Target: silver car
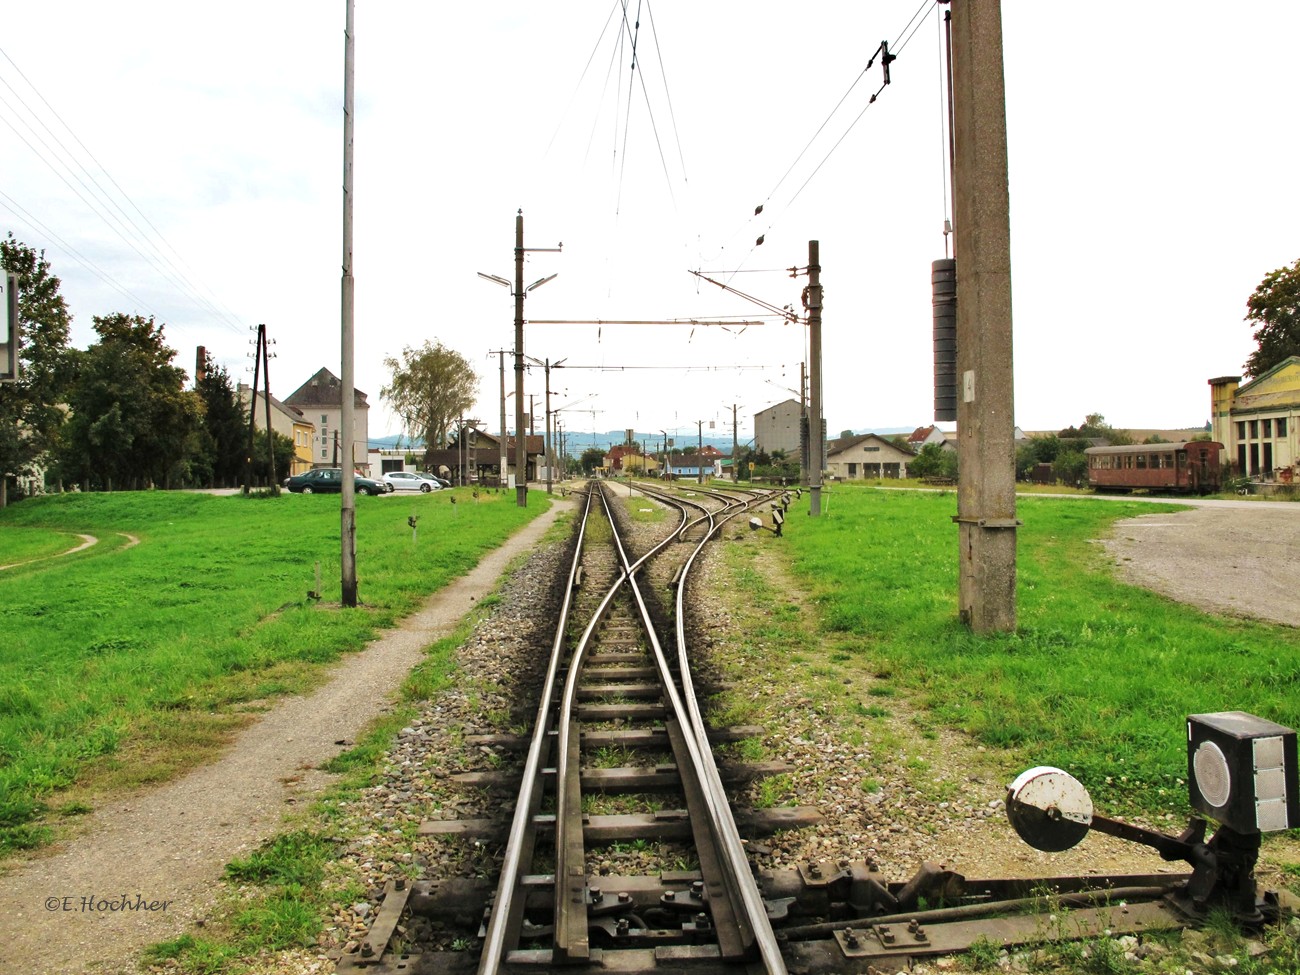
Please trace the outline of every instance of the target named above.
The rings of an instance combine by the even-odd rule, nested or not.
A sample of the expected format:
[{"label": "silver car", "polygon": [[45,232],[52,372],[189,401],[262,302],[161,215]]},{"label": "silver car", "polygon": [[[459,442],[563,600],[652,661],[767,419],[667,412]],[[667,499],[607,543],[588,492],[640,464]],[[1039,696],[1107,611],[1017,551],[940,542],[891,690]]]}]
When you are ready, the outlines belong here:
[{"label": "silver car", "polygon": [[437,482],[417,473],[401,471],[394,471],[383,474],[381,478],[389,494],[398,491],[418,491],[424,493],[441,489],[441,485]]}]

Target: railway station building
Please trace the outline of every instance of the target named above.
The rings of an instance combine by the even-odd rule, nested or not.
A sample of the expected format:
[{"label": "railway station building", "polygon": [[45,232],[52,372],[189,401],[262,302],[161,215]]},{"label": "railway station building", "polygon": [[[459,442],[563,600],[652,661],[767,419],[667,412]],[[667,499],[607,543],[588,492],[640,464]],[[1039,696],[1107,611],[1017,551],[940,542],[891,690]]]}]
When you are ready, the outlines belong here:
[{"label": "railway station building", "polygon": [[1208,380],[1211,390],[1211,422],[1213,439],[1225,445],[1223,463],[1231,463],[1236,472],[1267,482],[1290,484],[1300,482],[1300,366],[1300,356],[1291,356],[1242,386],[1240,376],[1224,376]]},{"label": "railway station building", "polygon": [[833,440],[827,444],[827,469],[835,479],[848,480],[871,478],[907,478],[907,463],[917,456],[914,452],[876,434],[869,433],[852,437]]}]

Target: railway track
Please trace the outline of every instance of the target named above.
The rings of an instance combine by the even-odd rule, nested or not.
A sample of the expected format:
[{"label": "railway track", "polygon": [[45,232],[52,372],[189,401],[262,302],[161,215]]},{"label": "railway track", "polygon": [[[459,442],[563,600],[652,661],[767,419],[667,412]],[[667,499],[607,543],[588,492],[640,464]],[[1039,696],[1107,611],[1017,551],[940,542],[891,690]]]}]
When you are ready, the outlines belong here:
[{"label": "railway track", "polygon": [[[498,794],[497,817],[426,821],[419,833],[446,843],[477,842],[499,853],[499,875],[390,882],[365,939],[339,960],[338,970],[380,973],[543,972],[561,969],[669,973],[866,972],[887,962],[891,970],[919,956],[958,950],[976,938],[982,915],[999,912],[998,901],[1048,890],[1041,882],[971,881],[930,863],[905,883],[889,883],[870,862],[810,862],[755,874],[745,844],[768,833],[817,823],[817,811],[799,807],[758,810],[732,808],[738,786],[784,769],[779,763],[739,764],[715,761],[714,745],[758,735],[761,728],[711,728],[700,702],[721,688],[692,655],[692,569],[710,541],[763,505],[788,506],[789,499],[772,493],[639,487],[639,498],[595,481],[581,497],[582,510],[550,624],[550,650],[543,669],[521,682],[535,690],[531,734],[476,736],[466,743],[519,756],[509,767],[455,774],[459,786]],[[405,936],[402,921],[413,916],[428,920],[442,935],[429,944]],[[1079,896],[1081,922],[1096,895],[1067,879],[1053,882],[1062,896]],[[1152,890],[1170,877],[1110,878],[1125,890]],[[631,525],[628,511],[664,508],[654,530]],[[1135,923],[1168,924],[1169,919],[1155,909]],[[926,904],[958,905],[927,912]],[[1099,915],[1098,928],[1115,922]]]}]

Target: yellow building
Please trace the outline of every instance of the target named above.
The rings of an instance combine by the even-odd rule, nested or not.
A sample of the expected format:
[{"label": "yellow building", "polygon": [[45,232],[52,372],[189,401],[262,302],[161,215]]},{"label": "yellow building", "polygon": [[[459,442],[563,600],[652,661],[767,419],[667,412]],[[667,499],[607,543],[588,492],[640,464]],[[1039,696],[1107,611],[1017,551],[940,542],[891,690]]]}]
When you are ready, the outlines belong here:
[{"label": "yellow building", "polygon": [[1210,380],[1212,437],[1226,446],[1224,461],[1233,463],[1237,472],[1269,481],[1292,483],[1300,479],[1300,430],[1300,356],[1291,356],[1244,385],[1240,385],[1241,376],[1226,376]]},{"label": "yellow building", "polygon": [[[289,406],[272,396],[270,400],[271,426],[275,432],[292,439],[294,446],[294,455],[288,475],[295,475],[313,469],[313,442],[316,430],[315,426],[299,409]],[[254,426],[258,429],[265,429],[266,402],[260,389],[250,395],[250,387],[240,382],[237,387],[237,400],[246,409],[253,409]]]}]

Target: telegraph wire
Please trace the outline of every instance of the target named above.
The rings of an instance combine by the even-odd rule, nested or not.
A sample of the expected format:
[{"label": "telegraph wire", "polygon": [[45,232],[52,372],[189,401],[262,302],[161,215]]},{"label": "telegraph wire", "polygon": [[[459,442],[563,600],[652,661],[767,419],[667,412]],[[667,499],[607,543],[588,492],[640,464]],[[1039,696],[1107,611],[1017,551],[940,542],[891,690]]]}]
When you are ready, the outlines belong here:
[{"label": "telegraph wire", "polygon": [[147,303],[130,292],[88,258],[83,255],[42,222],[0,189],[0,204],[29,226],[42,231],[61,250],[96,276],[107,285],[111,287],[156,318],[160,317]]},{"label": "telegraph wire", "polygon": [[[50,160],[18,131],[8,119],[3,120],[46,166],[68,186],[88,207],[156,272],[197,306],[208,310],[225,326],[235,332],[242,332],[235,317],[227,310],[220,308],[197,290],[199,286],[168,258],[149,236],[105,189],[74,153],[7,80],[0,79],[27,112],[50,136],[63,152],[91,181],[93,188],[74,172],[70,166],[10,104],[9,108],[55,160],[93,195],[98,191],[98,197],[117,210],[126,221],[101,211],[100,204],[89,199],[76,189]],[[122,197],[141,217],[157,237],[185,264],[183,258],[124,190],[6,51],[0,48],[0,53],[50,113],[68,133],[85,154],[99,169]],[[157,253],[157,259],[143,252],[118,227],[131,230],[140,242]],[[158,258],[170,266],[170,270],[159,263]]]}]

